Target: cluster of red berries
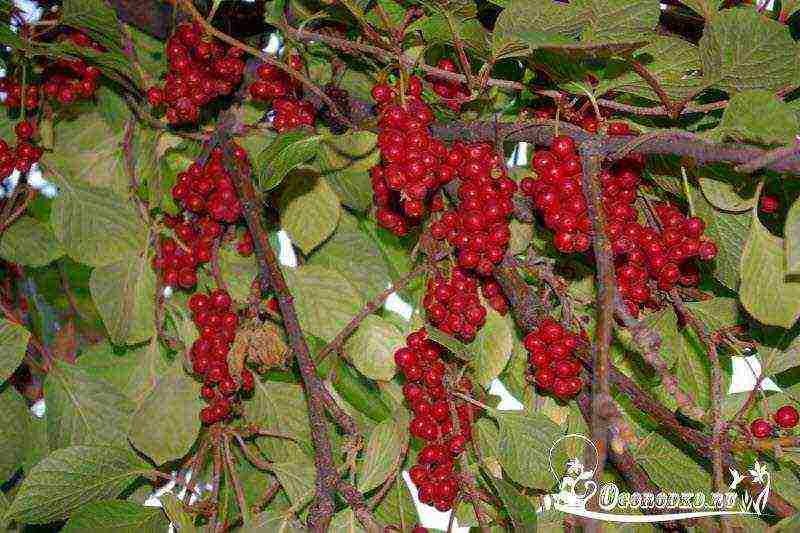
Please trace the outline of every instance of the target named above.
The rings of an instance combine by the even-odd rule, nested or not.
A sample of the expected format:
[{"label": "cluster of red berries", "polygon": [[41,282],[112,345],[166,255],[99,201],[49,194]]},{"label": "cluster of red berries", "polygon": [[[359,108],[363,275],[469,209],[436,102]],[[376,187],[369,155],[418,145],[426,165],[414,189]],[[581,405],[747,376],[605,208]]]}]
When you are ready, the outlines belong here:
[{"label": "cluster of red berries", "polygon": [[[800,421],[800,414],[794,406],[788,405],[784,405],[777,410],[773,417],[777,426],[783,429],[791,429],[797,426]],[[771,424],[762,418],[757,418],[750,424],[750,429],[754,437],[761,439],[769,437],[773,435],[775,430]]]},{"label": "cluster of red berries", "polygon": [[0,180],[8,177],[16,170],[23,174],[28,172],[33,164],[39,161],[43,154],[43,150],[29,142],[34,132],[34,127],[28,120],[22,120],[15,127],[15,132],[17,139],[17,143],[15,147],[11,147],[5,140],[0,139]]},{"label": "cluster of red berries", "polygon": [[201,107],[222,96],[230,95],[242,80],[245,66],[242,49],[229,47],[205,34],[201,26],[191,23],[183,23],[178,26],[174,34],[166,42],[166,53],[169,65],[169,70],[163,87],[152,86],[147,92],[148,100],[153,107],[166,106],[166,118],[170,124],[196,123],[199,119]]},{"label": "cluster of red berries", "polygon": [[458,250],[458,265],[463,268],[472,269],[483,276],[489,276],[496,264],[502,260],[511,236],[509,220],[513,210],[512,198],[517,189],[517,184],[506,175],[504,162],[488,143],[464,144],[456,141],[447,154],[447,165],[455,170],[461,179],[458,191],[459,203],[456,209],[445,212],[439,220],[431,224],[431,235],[438,240],[446,240]]},{"label": "cluster of red berries", "polygon": [[[471,404],[449,398],[443,382],[446,369],[442,357],[442,347],[427,338],[427,334],[424,328],[407,336],[407,345],[395,353],[395,361],[407,380],[403,388],[404,397],[415,414],[408,429],[412,435],[427,442],[417,456],[417,464],[409,470],[410,477],[417,487],[420,501],[443,511],[451,509],[460,489],[460,481],[454,470],[454,459],[464,451],[472,436],[471,426],[477,411]],[[457,386],[462,393],[469,394],[472,389],[472,382],[462,377]],[[456,413],[460,431],[456,433],[451,408]]]},{"label": "cluster of red berries", "polygon": [[426,294],[423,299],[423,305],[426,311],[427,320],[438,329],[467,343],[471,342],[479,329],[483,326],[486,316],[486,309],[480,304],[477,279],[460,268],[454,268],[449,280],[441,274],[428,281]]},{"label": "cluster of red berries", "polygon": [[200,410],[200,419],[205,424],[211,424],[225,419],[232,414],[232,403],[238,400],[237,392],[248,393],[254,388],[254,376],[248,369],[244,368],[238,380],[230,374],[226,359],[236,335],[238,316],[231,309],[232,300],[227,292],[220,288],[207,294],[199,293],[194,294],[189,298],[188,305],[193,315],[193,320],[200,333],[200,337],[193,343],[191,350],[192,367],[194,372],[203,379],[202,396],[210,405]]},{"label": "cluster of red berries", "polygon": [[[454,112],[459,112],[461,104],[458,99],[469,96],[469,92],[465,84],[459,82],[430,78],[433,85],[433,91],[445,100],[445,104]],[[437,63],[437,67],[448,72],[457,72],[456,66],[453,61],[447,58],[443,58]]]},{"label": "cluster of red berries", "polygon": [[[240,220],[243,211],[230,175],[222,162],[223,151],[217,148],[212,151],[206,164],[192,163],[187,170],[178,174],[177,182],[172,189],[173,200],[184,210],[179,216],[165,218],[166,224],[171,227],[181,244],[170,238],[161,240],[160,253],[154,260],[154,269],[161,273],[165,285],[189,289],[197,283],[196,271],[199,266],[210,261],[215,240],[225,232],[224,224],[233,224]],[[234,155],[245,162],[248,154],[240,147],[236,147]],[[245,241],[238,246],[240,253],[247,251],[248,247]],[[252,253],[252,237],[249,242],[249,248]]]},{"label": "cluster of red berries", "polygon": [[[253,99],[267,102],[272,102],[275,115],[272,121],[273,127],[280,133],[295,129],[301,126],[314,126],[316,119],[316,112],[313,106],[308,102],[299,101],[298,94],[300,84],[277,66],[270,64],[261,64],[257,71],[258,79],[251,84],[249,88],[250,95]],[[289,56],[289,67],[297,71],[302,70],[304,66],[302,59],[299,55],[293,54]]]},{"label": "cluster of red berries", "polygon": [[[607,111],[601,109],[601,118],[598,118],[593,109],[589,108],[585,113],[580,113],[574,110],[566,110],[561,114],[560,119],[580,127],[590,133],[597,133],[602,124],[605,131],[608,135],[629,135],[631,132],[627,123],[607,120]],[[553,119],[557,116],[555,108],[549,107],[542,107],[532,111],[532,117],[539,120],[548,119]]]},{"label": "cluster of red berries", "polygon": [[[45,65],[41,83],[29,83],[24,90],[24,103],[27,110],[34,110],[39,107],[41,91],[47,97],[64,105],[68,105],[80,99],[88,99],[92,97],[98,88],[98,80],[101,74],[100,69],[93,65],[87,65],[83,59],[59,59]],[[19,108],[23,102],[23,87],[18,81],[8,78],[0,78],[0,91],[6,93],[5,106],[9,108]],[[69,41],[80,47],[91,48],[99,52],[105,52],[104,48],[81,31],[69,31],[58,36]]]},{"label": "cluster of red berries", "polygon": [[[612,243],[619,288],[632,315],[638,316],[642,305],[656,306],[648,281],[655,281],[659,290],[668,291],[678,283],[689,287],[699,283],[699,274],[694,258],[709,262],[717,255],[717,246],[712,242],[702,238],[705,226],[702,220],[696,217],[687,217],[675,206],[668,204],[657,204],[655,210],[662,227],[661,231],[641,225],[634,205],[641,182],[641,162],[630,157],[601,172],[602,202],[607,218],[607,232]],[[553,141],[550,150],[539,150],[534,154],[532,165],[537,174],[538,179],[526,178],[521,183],[522,192],[533,198],[534,205],[543,215],[546,226],[555,231],[554,246],[563,253],[584,252],[589,249],[591,228],[580,183],[581,166],[572,138],[558,135]]]},{"label": "cluster of red berries", "polygon": [[549,392],[561,399],[567,399],[576,395],[582,389],[583,381],[579,376],[582,364],[573,356],[575,350],[581,343],[579,337],[573,333],[566,330],[561,324],[550,318],[545,318],[537,329],[527,334],[524,340],[524,345],[529,355],[529,361],[537,387],[542,391]]},{"label": "cluster of red berries", "polygon": [[421,79],[411,75],[408,81],[403,106],[396,89],[386,84],[380,84],[373,87],[372,96],[378,104],[379,126],[378,146],[380,150],[382,163],[370,169],[374,203],[378,207],[376,215],[379,224],[400,236],[407,234],[410,225],[416,225],[427,210],[435,211],[443,209],[442,196],[434,194],[440,186],[449,182],[455,176],[455,167],[443,163],[449,152],[442,142],[431,137],[428,127],[435,117],[429,106],[421,99],[422,89]]}]

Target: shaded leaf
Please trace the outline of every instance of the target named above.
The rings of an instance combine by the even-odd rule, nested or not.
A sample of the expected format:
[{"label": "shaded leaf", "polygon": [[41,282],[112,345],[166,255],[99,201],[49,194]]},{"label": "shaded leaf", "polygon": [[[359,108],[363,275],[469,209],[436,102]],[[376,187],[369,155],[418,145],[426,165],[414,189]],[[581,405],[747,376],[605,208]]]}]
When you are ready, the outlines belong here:
[{"label": "shaded leaf", "polygon": [[47,403],[47,418],[48,438],[52,450],[83,444],[103,444],[118,445],[127,444],[126,437],[134,407],[131,401],[107,382],[95,378],[83,370],[68,363],[55,360],[44,386],[44,393]]},{"label": "shaded leaf", "polygon": [[5,382],[13,373],[21,363],[26,352],[31,333],[24,327],[0,317],[0,382]]},{"label": "shaded leaf", "polygon": [[129,437],[133,445],[159,465],[183,457],[189,450],[197,438],[200,428],[199,412],[205,405],[200,396],[201,383],[187,374],[180,359],[176,359],[168,371],[158,382],[155,388],[139,407],[133,416]]},{"label": "shaded leaf", "polygon": [[341,212],[338,196],[331,188],[325,179],[312,172],[293,172],[287,185],[282,194],[280,202],[281,208],[281,224],[293,241],[307,255],[323,242],[335,231]]},{"label": "shaded leaf", "polygon": [[[497,421],[500,429],[499,450],[499,459],[505,473],[515,482],[527,487],[545,490],[551,488],[555,482],[550,472],[548,456],[551,446],[561,434],[560,428],[546,417],[536,412],[515,412],[495,411],[492,415]],[[556,454],[554,461],[559,459]]]},{"label": "shaded leaf", "polygon": [[767,144],[783,144],[792,142],[798,131],[798,118],[791,110],[789,106],[770,92],[763,90],[749,90],[734,94],[724,112],[718,127],[712,132],[714,136],[723,139],[728,138],[737,141]]},{"label": "shaded leaf", "polygon": [[31,217],[23,216],[13,223],[2,235],[0,239],[0,257],[8,261],[21,264],[26,266],[39,267],[46,265],[63,255],[63,249],[48,225]]},{"label": "shaded leaf", "polygon": [[582,35],[582,42],[605,42],[640,41],[650,36],[648,34],[654,30],[660,17],[660,11],[658,3],[647,0],[586,0],[587,15],[590,22],[589,26]]},{"label": "shaded leaf", "polygon": [[311,435],[308,420],[307,408],[304,391],[301,386],[290,383],[271,381],[260,381],[256,380],[254,393],[252,398],[243,403],[245,416],[248,421],[267,432],[290,436],[300,442],[310,442]]},{"label": "shaded leaf", "polygon": [[110,500],[91,503],[86,505],[73,515],[62,530],[65,533],[81,533],[89,531],[113,531],[117,533],[161,533],[169,527],[169,521],[161,507],[148,507],[129,501]]},{"label": "shaded leaf", "polygon": [[0,394],[0,483],[5,483],[23,464],[26,454],[26,450],[31,444],[31,415],[24,398],[12,387],[5,387]]},{"label": "shaded leaf", "polygon": [[22,483],[5,517],[31,524],[41,524],[67,518],[72,512],[93,502],[115,498],[138,477],[149,470],[148,466],[129,449],[101,446],[72,446],[52,453],[35,466]]},{"label": "shaded leaf", "polygon": [[787,214],[784,228],[787,269],[787,274],[792,275],[796,275],[800,274],[800,198],[794,201]]},{"label": "shaded leaf", "polygon": [[358,477],[358,490],[365,493],[381,485],[401,462],[400,456],[408,444],[409,435],[407,429],[409,421],[409,415],[407,410],[401,408],[394,412],[394,417],[388,418],[376,426],[372,431],[368,439]]},{"label": "shaded leaf", "polygon": [[531,499],[522,494],[511,484],[502,479],[493,478],[490,474],[488,478],[498,494],[507,512],[514,530],[519,532],[532,531],[536,531],[537,521],[537,512]]},{"label": "shaded leaf", "polygon": [[267,190],[273,189],[282,182],[285,177],[294,169],[313,158],[319,148],[321,136],[317,135],[311,135],[301,130],[296,130],[279,135],[271,144],[256,157],[255,168],[258,173],[261,186]]},{"label": "shaded leaf", "polygon": [[243,302],[247,301],[250,294],[252,284],[255,279],[258,272],[258,268],[254,254],[248,257],[241,256],[233,247],[220,247],[218,254],[218,259],[221,275],[226,281],[228,291],[234,301]]},{"label": "shaded leaf", "polygon": [[304,460],[299,462],[283,463],[272,463],[273,472],[279,480],[284,490],[292,503],[293,507],[300,508],[310,501],[314,493],[316,475],[316,471],[313,462],[309,457]]},{"label": "shaded leaf", "polygon": [[348,281],[338,272],[314,265],[305,265],[296,269],[285,269],[284,274],[294,299],[295,306],[302,329],[306,332],[329,342],[344,328],[364,304],[362,297]]},{"label": "shaded leaf", "polygon": [[397,328],[385,320],[375,315],[368,315],[344,345],[344,353],[351,360],[358,371],[370,379],[385,381],[391,380],[397,371],[394,359],[394,352],[405,345],[405,338]]},{"label": "shaded leaf", "polygon": [[660,487],[670,487],[669,491],[680,492],[700,492],[709,493],[712,485],[710,474],[690,457],[662,436],[656,433],[652,433],[642,440],[633,454],[636,462],[641,465],[655,484]]}]

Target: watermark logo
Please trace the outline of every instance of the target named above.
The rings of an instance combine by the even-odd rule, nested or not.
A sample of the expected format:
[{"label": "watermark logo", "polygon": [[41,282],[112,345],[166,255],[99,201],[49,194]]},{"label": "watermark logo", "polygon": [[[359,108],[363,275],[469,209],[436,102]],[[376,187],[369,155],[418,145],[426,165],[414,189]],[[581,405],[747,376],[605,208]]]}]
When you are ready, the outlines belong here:
[{"label": "watermark logo", "polygon": [[[756,460],[745,476],[734,469],[729,469],[732,481],[726,492],[670,492],[646,493],[621,491],[615,483],[606,483],[599,487],[593,478],[597,467],[598,454],[595,444],[584,435],[570,434],[561,437],[554,442],[549,453],[549,468],[559,487],[558,493],[545,495],[543,502],[544,510],[554,509],[568,514],[611,522],[634,523],[648,523],[670,521],[692,518],[728,515],[760,515],[765,508],[769,496],[771,477],[765,466]],[[594,459],[587,469],[580,457],[572,457],[562,465],[553,465],[554,453],[570,441],[582,441],[593,454]],[[761,489],[755,497],[739,485],[745,480]],[[597,493],[599,511],[591,511],[586,508],[589,501]]]}]

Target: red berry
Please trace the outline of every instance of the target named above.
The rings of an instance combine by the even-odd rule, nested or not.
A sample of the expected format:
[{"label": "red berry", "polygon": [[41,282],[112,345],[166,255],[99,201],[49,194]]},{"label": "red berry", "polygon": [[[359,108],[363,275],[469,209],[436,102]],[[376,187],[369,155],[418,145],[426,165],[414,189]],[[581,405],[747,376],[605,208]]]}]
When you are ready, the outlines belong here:
[{"label": "red berry", "polygon": [[771,435],[773,430],[772,426],[764,419],[758,418],[751,423],[750,428],[752,433],[754,437],[759,438],[765,438]]},{"label": "red berry", "polygon": [[771,214],[777,212],[780,207],[780,202],[777,197],[770,195],[763,195],[760,200],[760,211],[766,214]]},{"label": "red berry", "polygon": [[779,408],[774,415],[774,420],[778,426],[785,429],[789,429],[795,427],[800,420],[800,416],[796,408],[790,405],[786,405]]}]

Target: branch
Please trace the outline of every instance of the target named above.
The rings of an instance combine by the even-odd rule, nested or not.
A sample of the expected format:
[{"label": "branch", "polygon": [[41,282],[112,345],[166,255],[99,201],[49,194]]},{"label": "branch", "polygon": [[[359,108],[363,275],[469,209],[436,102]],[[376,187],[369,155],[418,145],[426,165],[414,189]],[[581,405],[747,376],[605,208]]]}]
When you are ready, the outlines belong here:
[{"label": "branch", "polygon": [[588,216],[592,223],[594,252],[597,268],[597,323],[594,342],[592,346],[593,371],[592,378],[592,408],[591,425],[592,439],[597,447],[598,465],[595,474],[595,481],[599,483],[602,478],[608,449],[608,420],[613,403],[611,399],[609,383],[610,349],[613,331],[614,298],[616,286],[615,272],[611,244],[606,232],[606,216],[602,202],[602,193],[598,175],[601,169],[602,158],[600,154],[600,145],[591,139],[580,145],[580,152],[582,167],[582,188],[586,200]]}]

